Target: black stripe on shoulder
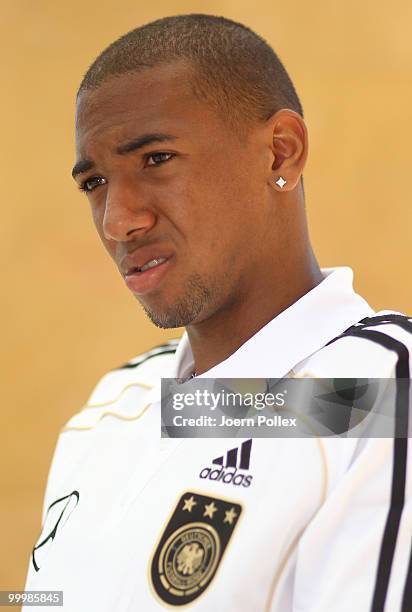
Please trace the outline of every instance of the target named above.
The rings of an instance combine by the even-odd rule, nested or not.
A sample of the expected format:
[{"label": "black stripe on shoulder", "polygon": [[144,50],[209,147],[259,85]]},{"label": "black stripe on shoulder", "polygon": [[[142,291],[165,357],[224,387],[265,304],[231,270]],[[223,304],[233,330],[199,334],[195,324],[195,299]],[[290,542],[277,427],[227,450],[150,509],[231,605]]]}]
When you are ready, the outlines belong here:
[{"label": "black stripe on shoulder", "polygon": [[354,324],[338,336],[329,341],[325,346],[329,345],[341,338],[357,334],[352,334],[352,330],[363,330],[367,331],[365,328],[389,324],[393,324],[398,326],[408,332],[412,333],[412,318],[404,315],[389,314],[387,315],[380,315],[372,317],[367,317]]},{"label": "black stripe on shoulder", "polygon": [[[382,539],[372,603],[371,612],[384,612],[396,545],[405,498],[408,438],[409,396],[410,381],[409,352],[407,347],[401,342],[382,332],[364,328],[371,323],[367,320],[365,325],[354,325],[329,343],[333,342],[342,337],[353,336],[369,340],[397,353],[396,379],[407,379],[407,385],[398,383],[396,390],[395,425],[393,459],[390,505]],[[402,612],[410,610],[410,601],[406,604],[406,600],[411,594],[411,584],[409,576],[405,587]],[[375,321],[377,324],[390,321],[386,319],[381,321]]]},{"label": "black stripe on shoulder", "polygon": [[[403,315],[389,314],[391,315],[381,315],[364,319],[359,322],[364,327],[380,326],[389,323],[398,325],[406,331],[412,333],[412,317],[408,317]],[[401,608],[401,612],[410,612],[412,609],[412,545],[411,547],[403,594]],[[407,449],[405,449],[405,465],[407,464],[406,457]],[[384,601],[383,602],[380,609],[378,606],[377,610],[383,609]],[[361,327],[359,325],[355,327]]]},{"label": "black stripe on shoulder", "polygon": [[412,318],[405,315],[393,314],[389,314],[385,315],[380,315],[372,317],[367,317],[361,320],[355,327],[367,327],[378,326],[388,324],[392,324],[397,325],[406,331],[412,334]]},{"label": "black stripe on shoulder", "polygon": [[[396,393],[396,417],[390,506],[387,517],[382,540],[372,604],[371,612],[383,612],[385,605],[395,550],[405,498],[406,473],[407,465],[410,374],[408,348],[401,342],[382,332],[366,328],[381,326],[387,324],[394,324],[411,333],[412,333],[412,318],[404,315],[394,314],[366,317],[329,342],[326,346],[344,337],[352,336],[361,337],[382,345],[386,348],[397,353],[396,378],[409,379],[407,385],[398,383]],[[412,608],[412,547],[411,549],[403,595],[401,612],[410,612]]]},{"label": "black stripe on shoulder", "polygon": [[179,341],[178,339],[172,339],[160,345],[156,346],[152,349],[133,359],[119,367],[113,370],[128,369],[134,368],[140,365],[146,361],[156,356],[163,354],[172,354],[176,352]]}]

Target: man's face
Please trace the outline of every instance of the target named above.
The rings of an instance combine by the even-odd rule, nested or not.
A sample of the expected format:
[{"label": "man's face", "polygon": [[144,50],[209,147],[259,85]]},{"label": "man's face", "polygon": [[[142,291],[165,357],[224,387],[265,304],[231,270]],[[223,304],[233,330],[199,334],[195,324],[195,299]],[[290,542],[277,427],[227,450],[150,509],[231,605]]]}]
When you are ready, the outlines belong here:
[{"label": "man's face", "polygon": [[[258,275],[268,220],[264,203],[267,192],[268,151],[259,138],[252,137],[243,145],[209,106],[196,100],[189,88],[190,71],[186,65],[175,63],[109,79],[95,90],[82,92],[78,99],[76,123],[77,159],[83,162],[75,179],[86,188],[95,225],[105,247],[115,262],[129,287],[155,325],[166,328],[184,326],[206,320],[218,311],[232,308],[250,292]],[[136,140],[147,134],[167,135],[172,138],[139,145]],[[167,258],[165,262],[146,271],[139,270],[148,260]]]}]

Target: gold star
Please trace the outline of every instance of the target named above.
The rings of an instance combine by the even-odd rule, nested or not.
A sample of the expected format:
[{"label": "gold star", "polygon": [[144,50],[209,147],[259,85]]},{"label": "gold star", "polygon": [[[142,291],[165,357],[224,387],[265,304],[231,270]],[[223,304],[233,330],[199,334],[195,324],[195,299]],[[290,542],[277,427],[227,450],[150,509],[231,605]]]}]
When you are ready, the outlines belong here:
[{"label": "gold star", "polygon": [[190,513],[191,511],[193,506],[197,504],[197,503],[194,499],[193,494],[190,498],[182,500],[184,501],[184,504],[183,511],[188,510]]},{"label": "gold star", "polygon": [[225,511],[225,516],[224,523],[226,523],[233,524],[233,520],[237,517],[237,512],[236,514],[233,507],[229,510],[231,511]]},{"label": "gold star", "polygon": [[207,516],[213,519],[213,515],[215,511],[216,512],[218,508],[215,505],[213,501],[210,504],[206,505],[205,506],[205,510],[203,516]]}]

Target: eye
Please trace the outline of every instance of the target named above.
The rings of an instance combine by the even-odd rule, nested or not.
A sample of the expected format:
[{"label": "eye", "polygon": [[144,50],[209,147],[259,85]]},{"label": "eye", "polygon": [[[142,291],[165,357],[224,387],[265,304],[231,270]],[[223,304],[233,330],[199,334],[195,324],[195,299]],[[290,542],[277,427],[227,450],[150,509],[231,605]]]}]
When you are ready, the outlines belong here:
[{"label": "eye", "polygon": [[80,184],[79,189],[87,193],[93,191],[97,186],[102,185],[107,183],[106,179],[102,177],[98,176],[94,176],[87,179]]},{"label": "eye", "polygon": [[[148,154],[146,158],[146,160],[148,160],[158,158],[160,162],[156,163],[149,163],[146,165],[151,166],[156,166],[160,165],[164,163],[173,157],[174,157],[174,154],[165,152],[157,152],[159,153]],[[164,159],[163,156],[170,156],[166,159]]]}]

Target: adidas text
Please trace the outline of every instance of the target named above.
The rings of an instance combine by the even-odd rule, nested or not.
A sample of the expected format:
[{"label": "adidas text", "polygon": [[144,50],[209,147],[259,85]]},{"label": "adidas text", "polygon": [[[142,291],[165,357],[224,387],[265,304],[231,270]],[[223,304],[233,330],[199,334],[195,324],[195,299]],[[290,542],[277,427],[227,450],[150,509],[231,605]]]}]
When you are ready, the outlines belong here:
[{"label": "adidas text", "polygon": [[252,484],[253,476],[251,475],[246,475],[238,472],[237,468],[233,469],[225,469],[222,465],[219,469],[215,469],[208,467],[202,469],[199,475],[200,478],[218,481],[221,481],[226,484],[232,484],[235,486],[239,486],[248,487]]}]

